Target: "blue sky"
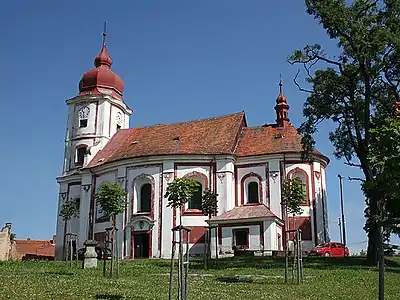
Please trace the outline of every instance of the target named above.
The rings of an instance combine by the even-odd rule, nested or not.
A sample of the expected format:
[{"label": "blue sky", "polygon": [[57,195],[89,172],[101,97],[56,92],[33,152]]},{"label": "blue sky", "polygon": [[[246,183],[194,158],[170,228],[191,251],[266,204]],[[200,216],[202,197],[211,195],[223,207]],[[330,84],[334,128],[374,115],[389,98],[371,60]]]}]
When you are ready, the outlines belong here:
[{"label": "blue sky", "polygon": [[[325,32],[305,11],[303,1],[280,0],[210,0],[196,1],[192,0],[102,1],[24,1],[3,3],[0,27],[2,70],[0,74],[3,114],[0,120],[1,135],[0,162],[2,169],[0,183],[0,223],[12,222],[14,231],[19,238],[50,239],[55,230],[58,189],[55,177],[61,174],[67,111],[65,100],[77,95],[80,76],[92,67],[94,58],[100,50],[104,20],[108,20],[108,50],[114,61],[112,69],[125,81],[125,101],[135,112],[131,118],[131,127],[210,117],[245,110],[249,125],[258,125],[275,121],[274,102],[278,93],[279,75],[283,77],[285,93],[291,106],[290,119],[297,127],[302,121],[302,108],[306,95],[298,91],[291,81],[298,69],[286,63],[286,58],[296,49],[310,43],[321,43],[328,52],[335,54],[335,43],[327,39]],[[337,220],[339,216],[339,191],[337,175],[356,176],[359,172],[332,158],[333,149],[327,135],[332,128],[329,123],[320,128],[317,138],[317,148],[332,159],[327,171],[328,203],[331,236],[334,241],[339,239]],[[344,192],[348,237],[351,250],[358,251],[366,245],[366,236],[362,228],[364,223],[364,200],[357,182],[344,181]]]}]

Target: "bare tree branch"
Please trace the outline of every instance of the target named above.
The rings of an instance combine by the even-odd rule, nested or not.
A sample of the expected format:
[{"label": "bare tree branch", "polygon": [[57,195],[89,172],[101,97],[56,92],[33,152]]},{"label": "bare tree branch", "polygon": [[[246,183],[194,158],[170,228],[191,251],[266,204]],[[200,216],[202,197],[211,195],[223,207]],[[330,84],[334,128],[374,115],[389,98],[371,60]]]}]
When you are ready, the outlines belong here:
[{"label": "bare tree branch", "polygon": [[301,87],[297,81],[297,78],[299,74],[300,70],[299,68],[298,70],[295,77],[294,77],[293,81],[294,83],[298,88],[301,92],[313,93],[313,91],[312,90],[308,90]]},{"label": "bare tree branch", "polygon": [[365,182],[365,179],[360,178],[356,177],[348,177],[348,180],[351,181],[358,181]]},{"label": "bare tree branch", "polygon": [[349,162],[344,162],[344,164],[352,167],[357,167],[361,168],[362,167],[361,164],[356,164]]}]

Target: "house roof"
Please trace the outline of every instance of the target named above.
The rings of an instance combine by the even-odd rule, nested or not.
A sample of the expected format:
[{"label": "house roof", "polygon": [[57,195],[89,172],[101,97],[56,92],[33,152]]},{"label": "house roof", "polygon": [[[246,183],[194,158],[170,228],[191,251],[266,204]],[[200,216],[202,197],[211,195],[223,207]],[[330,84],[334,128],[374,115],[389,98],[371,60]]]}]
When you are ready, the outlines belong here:
[{"label": "house roof", "polygon": [[169,124],[164,124],[120,130],[111,139],[103,149],[97,153],[88,166],[89,168],[110,162],[128,158],[159,155],[186,154],[200,154],[204,155],[223,154],[232,154],[236,145],[238,136],[245,121],[244,111],[233,114],[211,118],[192,121]]},{"label": "house roof", "polygon": [[[288,123],[283,127],[278,127],[274,124],[256,127],[247,127],[244,111],[223,116],[192,121],[168,124],[163,124],[119,130],[110,140],[103,149],[96,154],[87,167],[89,168],[124,159],[149,156],[181,154],[204,155],[228,154],[240,157],[289,152],[298,152],[302,151],[301,137],[297,130],[292,124]],[[324,156],[315,149],[314,155]]]},{"label": "house roof", "polygon": [[215,217],[210,220],[212,222],[224,221],[235,220],[240,220],[260,218],[267,218],[276,217],[269,209],[266,205],[262,204],[257,204],[255,205],[248,205],[240,206],[233,208],[233,209],[223,213],[220,215]]},{"label": "house roof", "polygon": [[23,256],[27,254],[31,254],[39,256],[53,256],[54,258],[55,252],[55,245],[51,242],[47,240],[15,240],[16,249],[18,253],[18,254]]}]

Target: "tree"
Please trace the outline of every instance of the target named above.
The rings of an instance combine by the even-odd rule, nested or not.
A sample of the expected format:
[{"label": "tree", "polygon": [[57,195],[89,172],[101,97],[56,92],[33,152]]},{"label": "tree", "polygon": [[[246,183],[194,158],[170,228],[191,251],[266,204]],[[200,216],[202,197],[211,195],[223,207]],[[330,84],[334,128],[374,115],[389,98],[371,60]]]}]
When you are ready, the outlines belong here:
[{"label": "tree", "polygon": [[168,203],[167,207],[177,208],[181,208],[191,197],[198,189],[199,183],[193,179],[187,178],[177,178],[168,184],[164,197],[168,199]]},{"label": "tree", "polygon": [[116,217],[125,210],[126,196],[127,194],[124,189],[117,183],[104,182],[99,188],[99,191],[95,194],[95,198],[98,204],[100,205],[102,212],[111,217],[112,224],[111,235],[111,251],[112,255],[111,260],[111,276],[113,276],[114,268],[115,247],[114,246],[115,241],[116,223]]},{"label": "tree", "polygon": [[202,197],[202,211],[210,220],[211,218],[211,217],[216,215],[218,211],[218,202],[217,200],[218,194],[215,193],[208,189],[206,189],[203,194]]},{"label": "tree", "polygon": [[[71,235],[71,219],[77,217],[79,213],[80,205],[80,198],[75,198],[65,202],[62,204],[61,209],[59,214],[63,219],[65,222],[65,226],[69,225],[69,230]],[[70,240],[70,255],[71,265],[72,263],[73,252],[72,245],[72,240]]]},{"label": "tree", "polygon": [[16,239],[16,234],[14,233],[10,233],[10,240],[13,241]]},{"label": "tree", "polygon": [[[372,182],[376,174],[374,167],[369,158],[371,139],[371,129],[378,127],[388,115],[393,101],[399,101],[400,72],[400,2],[396,0],[356,0],[347,5],[345,0],[305,0],[307,13],[319,21],[331,39],[336,40],[339,52],[338,57],[328,57],[320,45],[309,45],[300,50],[296,50],[289,59],[290,64],[299,64],[304,68],[307,82],[312,88],[301,87],[297,80],[298,72],[294,81],[301,91],[308,93],[308,97],[304,105],[303,113],[306,119],[300,127],[305,158],[309,159],[315,143],[313,136],[321,122],[325,120],[332,120],[336,127],[329,137],[335,149],[334,154],[337,159],[345,159],[347,165],[360,168],[364,176],[358,180],[367,183]],[[383,218],[377,206],[381,199],[381,194],[375,189],[364,190],[367,207],[365,211],[366,221],[366,230],[368,234],[368,260],[372,265],[377,263],[379,228],[374,220]]]},{"label": "tree", "polygon": [[[302,181],[298,178],[290,179],[292,178],[286,178],[282,185],[281,201],[284,206],[284,214],[285,222],[284,224],[285,228],[285,232],[289,229],[287,222],[287,217],[290,212],[293,216],[302,212],[302,210],[299,205],[306,200],[305,190],[305,186]],[[288,247],[289,249],[287,234],[285,233],[285,238],[286,242],[285,249],[285,282],[287,282],[287,277],[289,264],[288,257],[289,259]],[[298,245],[297,241],[294,245]],[[292,222],[295,222],[294,217]],[[299,258],[297,255],[297,261]]]},{"label": "tree", "polygon": [[[208,215],[208,219],[210,222],[211,217],[217,215],[218,209],[218,202],[217,200],[218,194],[215,193],[208,189],[206,189],[203,194],[202,197],[202,211],[207,217]],[[209,227],[206,229],[205,250],[206,248],[204,260],[205,264],[205,268],[207,266],[207,262],[211,257],[211,251],[210,247],[211,241],[211,231]]]},{"label": "tree", "polygon": [[[171,207],[179,211],[179,244],[178,257],[179,287],[180,295],[178,295],[178,299],[186,299],[186,285],[187,279],[184,270],[185,267],[183,263],[183,240],[182,217],[182,208],[185,204],[199,188],[199,183],[196,181],[189,178],[175,178],[172,182],[168,184],[164,197],[168,199],[168,203],[167,207]],[[172,289],[172,270],[171,268],[170,287],[170,294]],[[173,256],[172,261],[173,263]]]},{"label": "tree", "polygon": [[303,182],[298,178],[292,179],[288,178],[283,182],[282,191],[282,202],[285,206],[287,208],[287,212],[294,215],[301,214],[302,210],[300,204],[305,202],[306,198],[305,192],[305,188]]},{"label": "tree", "polygon": [[[386,218],[400,218],[400,175],[398,171],[400,164],[400,117],[387,118],[383,124],[377,128],[371,130],[371,138],[372,142],[369,150],[369,157],[370,163],[374,166],[376,175],[372,181],[364,182],[363,187],[366,194],[371,193],[372,190],[382,195],[378,204],[378,208],[382,216]],[[396,233],[400,235],[400,228],[395,226],[390,228],[385,228],[386,241],[390,233]]]}]

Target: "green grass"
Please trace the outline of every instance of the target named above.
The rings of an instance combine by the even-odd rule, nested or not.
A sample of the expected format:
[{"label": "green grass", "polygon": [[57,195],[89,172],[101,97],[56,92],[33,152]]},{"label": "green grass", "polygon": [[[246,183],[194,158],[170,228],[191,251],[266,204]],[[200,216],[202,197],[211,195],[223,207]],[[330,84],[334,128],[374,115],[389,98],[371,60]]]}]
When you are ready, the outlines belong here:
[{"label": "green grass", "polygon": [[[199,299],[241,300],[262,299],[313,299],[318,300],[331,299],[377,299],[378,269],[365,266],[362,258],[350,258],[306,259],[304,273],[306,277],[303,283],[297,285],[291,281],[286,285],[282,277],[284,273],[283,261],[269,258],[243,258],[234,259],[220,260],[218,265],[204,271],[201,261],[192,261],[190,266],[189,293],[188,299],[192,300]],[[87,270],[80,269],[80,264],[75,263],[72,270],[66,262],[55,262],[33,261],[0,263],[0,299],[42,299],[168,299],[168,282],[169,260],[135,260],[121,263],[121,277],[116,279],[110,279],[102,277],[102,262],[97,269]],[[400,299],[400,258],[393,258],[386,261],[387,265],[385,277],[385,299]],[[265,275],[241,279],[235,279],[234,275]],[[213,276],[198,276],[194,274],[210,274]]]}]

